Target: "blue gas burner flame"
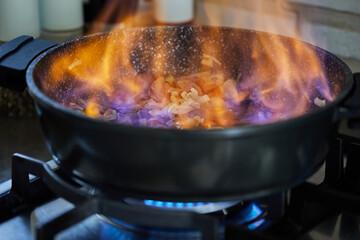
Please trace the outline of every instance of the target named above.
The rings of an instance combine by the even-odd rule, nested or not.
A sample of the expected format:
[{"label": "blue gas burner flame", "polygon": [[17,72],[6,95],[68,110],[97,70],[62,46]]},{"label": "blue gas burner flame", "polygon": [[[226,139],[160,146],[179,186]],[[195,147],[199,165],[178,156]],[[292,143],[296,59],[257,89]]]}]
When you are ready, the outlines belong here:
[{"label": "blue gas burner flame", "polygon": [[202,206],[210,204],[214,204],[211,202],[177,202],[161,201],[149,200],[145,200],[143,201],[145,205],[153,207],[168,208],[175,208],[179,209],[188,208],[188,209],[193,208],[198,206]]},{"label": "blue gas burner flame", "polygon": [[251,206],[250,214],[249,212],[248,216],[244,219],[247,221],[251,221],[250,220],[254,219],[262,214],[263,211],[255,204],[253,203],[252,202],[250,206]]},{"label": "blue gas burner flame", "polygon": [[234,201],[212,202],[174,202],[170,201],[150,200],[151,199],[146,200],[142,200],[131,198],[127,198],[123,200],[133,206],[143,207],[154,208],[161,210],[182,211],[191,211],[202,214],[215,212],[230,208],[231,207],[237,205],[241,203],[241,201]]},{"label": "blue gas burner flame", "polygon": [[[219,235],[222,240],[224,236],[225,228],[225,224],[233,224],[245,227],[251,230],[256,230],[266,222],[266,219],[260,217],[264,211],[264,210],[254,203],[243,204],[242,202],[177,202],[153,200],[142,200],[129,198],[125,202],[134,206],[145,207],[167,211],[193,211],[201,214],[204,213],[209,213],[219,211],[225,209],[224,206],[228,206],[231,207],[238,204],[242,207],[239,212],[224,220],[221,225]],[[174,239],[187,239],[196,240],[201,239],[201,233],[198,231],[182,229],[182,230],[166,229],[166,225],[164,228],[152,228],[149,226],[143,227],[113,219],[104,217],[106,223],[110,223],[110,225],[106,224],[103,226],[104,230],[102,233],[102,239],[107,239],[109,234],[113,236],[117,234],[117,239],[134,239],[138,240],[147,239],[165,239],[169,240]],[[260,220],[253,221],[258,218]]]},{"label": "blue gas burner flame", "polygon": [[[256,204],[252,203],[251,204],[251,210],[249,214],[245,219],[245,220],[250,221],[260,216],[263,212]],[[247,226],[250,230],[254,230],[255,229],[264,223],[265,221],[264,219],[260,219],[260,220],[250,224]]]}]

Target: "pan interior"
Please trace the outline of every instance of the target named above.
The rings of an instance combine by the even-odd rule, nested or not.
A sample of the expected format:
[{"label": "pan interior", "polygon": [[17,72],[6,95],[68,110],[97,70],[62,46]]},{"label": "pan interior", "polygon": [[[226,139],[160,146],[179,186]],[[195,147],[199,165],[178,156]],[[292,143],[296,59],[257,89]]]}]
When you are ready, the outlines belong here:
[{"label": "pan interior", "polygon": [[[90,36],[69,42],[62,45],[43,57],[36,66],[33,73],[35,84],[50,100],[87,116],[129,125],[157,128],[221,128],[252,124],[264,124],[289,119],[313,112],[333,102],[344,90],[347,84],[345,80],[349,72],[342,62],[332,55],[323,50],[296,40],[271,34],[239,29],[207,27],[162,27],[130,29]],[[219,82],[213,90],[205,91],[204,87],[215,83]],[[303,53],[299,54],[300,49],[305,49]],[[161,89],[154,93],[155,88]],[[201,80],[203,85],[198,85]]]}]

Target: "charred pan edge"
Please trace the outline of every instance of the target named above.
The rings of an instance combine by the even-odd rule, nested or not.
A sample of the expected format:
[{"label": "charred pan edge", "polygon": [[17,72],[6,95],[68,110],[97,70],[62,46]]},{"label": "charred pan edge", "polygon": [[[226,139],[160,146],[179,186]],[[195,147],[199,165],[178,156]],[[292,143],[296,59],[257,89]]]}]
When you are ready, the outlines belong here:
[{"label": "charred pan edge", "polygon": [[[343,69],[345,73],[345,87],[335,100],[318,110],[313,112],[307,113],[298,117],[267,124],[258,125],[235,126],[222,129],[165,129],[151,128],[127,125],[112,122],[88,117],[75,112],[47,97],[35,84],[33,72],[39,64],[47,64],[40,62],[43,58],[57,49],[65,47],[77,41],[84,41],[85,39],[98,38],[110,33],[100,33],[71,40],[47,50],[35,59],[28,68],[26,74],[26,80],[32,97],[40,104],[44,107],[57,113],[69,118],[74,118],[85,123],[96,123],[100,127],[107,128],[111,128],[115,131],[129,132],[135,134],[144,134],[161,136],[166,137],[188,137],[225,138],[229,138],[261,134],[278,130],[284,128],[288,129],[290,125],[295,126],[300,125],[307,121],[311,121],[321,115],[325,112],[334,110],[347,97],[353,86],[352,73],[348,66],[341,60],[333,54],[319,47],[297,40],[303,44],[311,47],[329,57],[340,65]],[[266,34],[270,36],[279,36],[279,35],[245,29],[241,29],[222,27],[213,27],[200,26],[191,28],[200,28],[204,29],[209,28],[225,29],[239,31]],[[176,28],[176,26],[163,26],[153,28]],[[292,39],[288,37],[280,36],[285,39]],[[137,28],[138,30],[144,28]]]}]

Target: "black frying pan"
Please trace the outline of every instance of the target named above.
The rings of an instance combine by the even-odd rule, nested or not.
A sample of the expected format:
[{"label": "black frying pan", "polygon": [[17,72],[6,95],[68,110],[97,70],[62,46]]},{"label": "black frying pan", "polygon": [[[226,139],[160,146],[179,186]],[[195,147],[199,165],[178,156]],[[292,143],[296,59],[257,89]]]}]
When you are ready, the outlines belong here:
[{"label": "black frying pan", "polygon": [[[323,162],[329,147],[329,143],[337,129],[338,123],[341,117],[360,118],[356,100],[343,101],[355,91],[354,78],[349,68],[338,58],[325,50],[300,42],[296,43],[314,49],[325,69],[325,73],[336,96],[335,100],[325,106],[295,118],[267,124],[258,125],[236,126],[223,129],[192,129],[188,130],[168,129],[157,129],[125,125],[87,117],[63,106],[61,96],[67,92],[62,89],[48,90],[49,68],[55,58],[71,53],[74,46],[94,42],[102,42],[111,36],[107,32],[74,40],[48,49],[32,61],[26,72],[27,85],[36,105],[37,112],[48,147],[56,162],[70,174],[86,183],[101,187],[103,191],[141,198],[182,201],[210,201],[253,198],[291,187],[305,180],[315,172]],[[146,28],[123,30],[136,32],[138,36],[148,38],[160,30],[165,39],[170,39],[179,45],[172,58],[168,58],[168,71],[175,75],[191,73],[200,60],[199,54],[202,50],[198,40],[211,37],[210,32],[217,31],[217,38],[212,41],[222,47],[220,57],[229,73],[235,76],[241,71],[246,75],[252,72],[251,47],[257,44],[259,35],[264,39],[276,37],[289,46],[295,40],[270,34],[240,29],[224,28],[194,27],[178,27]],[[138,37],[129,47],[130,52],[141,57],[133,66],[139,72],[151,71],[146,59],[148,53],[144,53],[133,47],[143,38]],[[179,64],[174,59],[185,56],[187,60],[174,68],[174,64]],[[12,52],[19,52],[24,43],[16,44]],[[11,70],[7,67],[1,70],[10,76]],[[121,32],[117,41],[122,41]],[[50,46],[43,43],[45,49]],[[2,62],[6,61],[7,53]],[[197,49],[197,54],[192,50]]]}]

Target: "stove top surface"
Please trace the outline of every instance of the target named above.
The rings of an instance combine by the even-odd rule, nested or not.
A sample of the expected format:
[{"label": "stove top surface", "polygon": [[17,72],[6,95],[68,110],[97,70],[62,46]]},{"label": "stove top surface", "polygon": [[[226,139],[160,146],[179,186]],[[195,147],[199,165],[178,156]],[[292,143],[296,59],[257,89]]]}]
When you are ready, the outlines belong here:
[{"label": "stove top surface", "polygon": [[[106,221],[97,215],[93,215],[76,225],[62,232],[56,236],[56,240],[70,240],[75,239],[79,240],[120,239],[135,239],[139,240],[146,239],[200,239],[196,234],[188,236],[183,233],[170,232],[173,234],[177,234],[177,236],[172,238],[168,236],[162,237],[157,234],[153,236],[139,232],[137,233],[125,229],[121,229]],[[35,239],[34,234],[34,229],[37,224],[46,222],[73,208],[75,206],[60,197],[36,208],[35,210],[24,213],[5,222],[0,225],[0,234],[4,239],[13,240],[20,240]],[[332,240],[336,239],[341,240],[347,240],[360,239],[359,225],[360,221],[360,217],[349,213],[343,213],[335,215],[320,223],[308,232],[296,239],[303,240]],[[225,237],[222,235],[221,240]]]}]

